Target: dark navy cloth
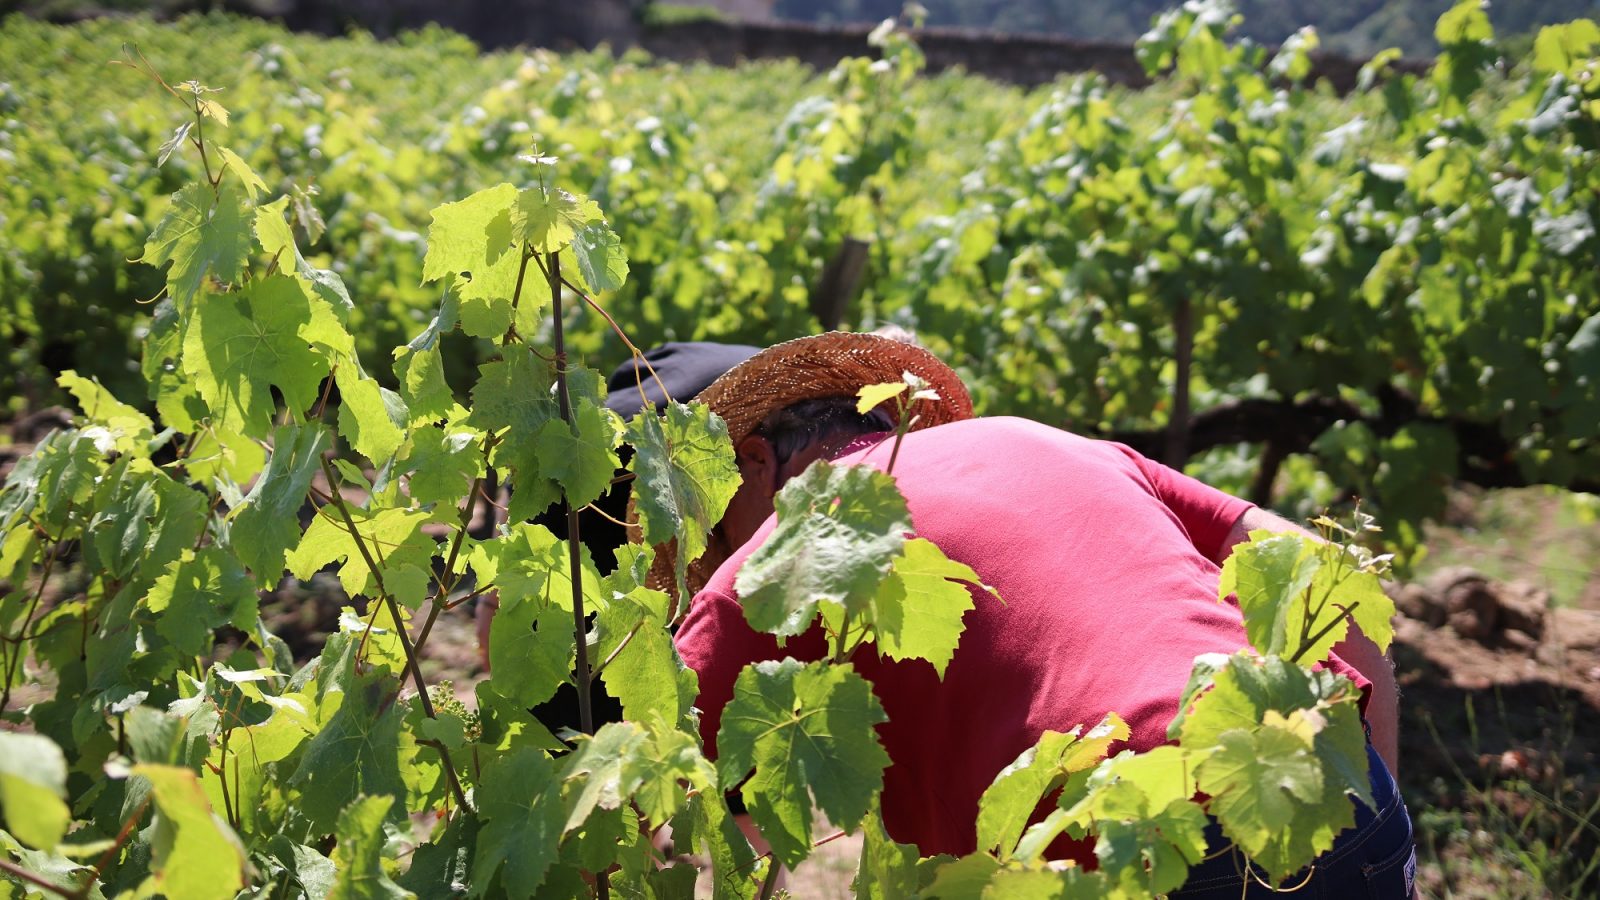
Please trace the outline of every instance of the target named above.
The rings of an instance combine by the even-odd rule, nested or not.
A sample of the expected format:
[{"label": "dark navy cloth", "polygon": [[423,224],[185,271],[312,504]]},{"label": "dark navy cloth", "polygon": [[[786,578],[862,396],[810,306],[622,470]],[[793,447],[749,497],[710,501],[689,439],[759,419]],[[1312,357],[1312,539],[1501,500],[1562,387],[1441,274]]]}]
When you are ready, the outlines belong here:
[{"label": "dark navy cloth", "polygon": [[[1317,859],[1313,866],[1283,881],[1276,895],[1245,872],[1241,853],[1227,850],[1228,842],[1214,823],[1207,831],[1209,859],[1194,867],[1184,887],[1168,895],[1173,900],[1238,900],[1242,897],[1254,898],[1283,897],[1281,891],[1305,884],[1288,897],[1347,900],[1402,900],[1413,896],[1416,866],[1416,856],[1412,824],[1395,783],[1382,760],[1368,744],[1370,779],[1375,809],[1354,801],[1356,823],[1338,836],[1332,849]],[[1263,882],[1267,876],[1255,869]]]},{"label": "dark navy cloth", "polygon": [[[637,359],[631,358],[618,367],[608,379],[606,406],[629,420],[645,406],[640,396],[640,387],[658,413],[664,409],[666,401],[656,380],[657,376],[675,401],[687,402],[727,371],[758,352],[758,347],[712,342],[668,342],[646,351],[643,356],[651,368],[637,365]],[[650,369],[654,370],[656,378],[651,376]]]}]

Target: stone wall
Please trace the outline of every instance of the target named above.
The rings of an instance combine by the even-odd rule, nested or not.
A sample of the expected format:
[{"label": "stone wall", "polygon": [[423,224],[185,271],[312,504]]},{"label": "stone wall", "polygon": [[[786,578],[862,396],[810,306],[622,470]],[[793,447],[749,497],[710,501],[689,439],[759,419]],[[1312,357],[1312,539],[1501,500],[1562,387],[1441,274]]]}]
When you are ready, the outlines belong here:
[{"label": "stone wall", "polygon": [[[770,21],[701,21],[642,27],[636,13],[644,0],[460,0],[446,4],[431,0],[208,0],[230,11],[279,19],[293,30],[339,35],[354,25],[383,38],[433,23],[460,32],[488,50],[530,45],[561,50],[608,45],[617,51],[636,45],[661,58],[678,61],[702,61],[731,66],[742,60],[792,57],[824,72],[846,57],[872,54],[867,40],[871,25],[830,26]],[[995,80],[1034,88],[1063,74],[1096,71],[1118,85],[1141,86],[1148,82],[1131,43],[1078,40],[1060,36],[1015,35],[961,28],[926,28],[916,33],[932,72],[958,67]],[[1340,93],[1353,89],[1363,61],[1322,54],[1314,56],[1314,78],[1325,79]],[[754,11],[771,8],[771,0],[714,0],[723,5],[743,5]],[[1404,59],[1395,66],[1402,71],[1424,72],[1427,62]],[[66,18],[80,18],[106,12],[87,5]]]},{"label": "stone wall", "polygon": [[[999,81],[1032,87],[1050,82],[1063,73],[1097,71],[1114,83],[1137,87],[1149,83],[1130,43],[1079,40],[1056,36],[1007,35],[970,29],[926,28],[915,34],[933,72],[955,67]],[[825,71],[844,57],[871,54],[867,41],[869,25],[825,26],[796,23],[744,23],[705,21],[647,28],[640,32],[636,43],[657,57],[680,61],[702,61],[731,66],[744,59],[793,58]],[[1325,80],[1342,94],[1354,89],[1363,61],[1324,54],[1313,54],[1313,78]],[[1403,71],[1422,72],[1428,67],[1426,61],[1404,60],[1396,66]]]},{"label": "stone wall", "polygon": [[628,0],[588,0],[581,4],[557,0],[461,0],[444,4],[433,0],[269,0],[277,8],[271,14],[293,30],[339,35],[352,24],[386,39],[404,30],[435,24],[459,32],[486,49],[502,49],[517,46],[541,46],[561,50],[576,48],[589,49],[603,43],[622,48],[635,42],[640,31]]}]

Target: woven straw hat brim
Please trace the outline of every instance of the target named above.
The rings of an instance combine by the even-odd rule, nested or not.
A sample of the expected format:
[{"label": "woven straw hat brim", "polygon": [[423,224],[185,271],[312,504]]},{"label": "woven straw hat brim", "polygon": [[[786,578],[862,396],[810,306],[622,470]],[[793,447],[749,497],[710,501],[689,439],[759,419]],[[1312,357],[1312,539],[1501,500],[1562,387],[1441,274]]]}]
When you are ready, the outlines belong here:
[{"label": "woven straw hat brim", "polygon": [[[835,397],[854,397],[866,385],[901,381],[906,371],[926,380],[941,399],[917,401],[909,412],[916,417],[912,431],[973,417],[970,393],[956,372],[930,352],[918,346],[876,334],[831,332],[784,342],[763,350],[718,378],[696,397],[726,421],[731,439],[736,446],[773,413],[805,400]],[[713,547],[689,565],[686,584],[691,594],[699,592],[724,559],[713,541]],[[675,594],[672,575],[676,556],[675,543],[660,546],[648,582],[651,587]],[[897,408],[892,398],[882,406],[892,411]]]},{"label": "woven straw hat brim", "polygon": [[737,444],[773,413],[805,400],[833,397],[853,397],[865,385],[900,381],[906,371],[927,380],[941,398],[938,402],[920,401],[911,411],[920,418],[914,427],[920,429],[972,417],[972,404],[968,390],[957,374],[929,351],[915,345],[874,334],[843,332],[832,332],[785,342],[763,350],[718,378],[696,397],[726,421],[732,441]]}]

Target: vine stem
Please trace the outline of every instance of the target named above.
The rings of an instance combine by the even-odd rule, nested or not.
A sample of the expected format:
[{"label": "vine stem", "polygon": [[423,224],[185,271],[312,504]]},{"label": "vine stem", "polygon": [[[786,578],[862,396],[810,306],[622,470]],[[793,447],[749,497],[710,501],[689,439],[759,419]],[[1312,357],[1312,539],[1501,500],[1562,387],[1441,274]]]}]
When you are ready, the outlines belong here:
[{"label": "vine stem", "polygon": [[218,773],[225,813],[233,830],[238,831],[240,827],[240,814],[230,795],[227,772],[229,736],[232,728],[224,725],[221,734],[221,769]]},{"label": "vine stem", "polygon": [[106,850],[97,861],[95,867],[84,885],[80,890],[80,896],[86,894],[89,888],[98,881],[105,868],[128,839],[149,805],[151,799],[147,798],[122,825],[111,847]]},{"label": "vine stem", "polygon": [[[454,574],[456,563],[474,511],[483,478],[475,478],[460,515],[460,528],[455,535],[448,555],[443,577],[440,581],[428,615],[414,642],[417,653],[424,646],[440,613],[445,607],[445,599],[458,581]],[[486,443],[484,455],[487,459],[489,449]]]},{"label": "vine stem", "polygon": [[[4,710],[9,704],[17,668],[25,652],[24,642],[29,627],[40,603],[56,559],[59,555],[61,539],[51,540],[51,546],[44,565],[38,587],[21,625],[15,635],[5,638],[6,642],[13,645],[10,651],[11,655],[8,663],[4,687],[0,694],[0,711]],[[72,504],[70,500],[65,509],[65,518],[71,518]],[[49,535],[40,529],[48,540]]]},{"label": "vine stem", "polygon": [[1318,630],[1315,634],[1303,641],[1301,647],[1291,656],[1289,661],[1293,663],[1298,661],[1312,646],[1341,622],[1351,618],[1351,614],[1355,608],[1359,606],[1360,601],[1356,601],[1348,607],[1335,603],[1334,607],[1340,610],[1340,615]]},{"label": "vine stem", "polygon": [[81,900],[85,895],[83,891],[62,886],[54,883],[5,859],[0,858],[0,870],[5,872],[17,878],[72,900]]},{"label": "vine stem", "polygon": [[220,175],[213,176],[205,146],[203,130],[203,120],[204,116],[200,110],[200,98],[196,95],[193,108],[196,120],[196,136],[193,142],[198,149],[205,169],[207,180],[215,193],[219,191]]},{"label": "vine stem", "polygon": [[613,331],[629,351],[636,362],[635,369],[635,381],[643,406],[651,406],[643,390],[643,381],[638,375],[638,364],[642,363],[662,393],[667,402],[673,402],[670,392],[641,350],[636,346],[608,312],[579,288],[563,278],[562,283],[605,319]]},{"label": "vine stem", "polygon": [[[335,506],[373,578],[381,599],[386,605],[392,617],[420,703],[426,716],[431,719],[437,717],[413,646],[409,634],[403,626],[397,603],[384,585],[380,569],[367,547],[340,493],[334,488],[330,493],[330,502]],[[470,813],[474,811],[466,799],[447,748],[437,741],[421,741],[432,746],[440,754],[449,785],[460,808]],[[321,465],[330,486],[337,483],[330,463],[324,458]]]},{"label": "vine stem", "polygon": [[[589,663],[586,638],[587,622],[583,601],[580,541],[579,508],[573,506],[571,499],[563,488],[563,505],[566,511],[567,527],[566,541],[568,546],[576,655],[577,689],[581,728],[587,734],[594,734],[591,694],[592,675]],[[548,265],[544,267],[552,296],[555,369],[558,405],[562,420],[571,428],[573,419],[568,380],[568,360],[565,346],[559,250],[548,254]],[[609,877],[605,871],[595,873],[597,893],[600,900],[609,900]]]},{"label": "vine stem", "polygon": [[639,632],[646,622],[642,621],[634,626],[623,638],[618,645],[599,665],[595,667],[592,674],[596,677],[608,667]]},{"label": "vine stem", "polygon": [[512,318],[510,326],[502,339],[502,346],[509,345],[513,338],[521,338],[516,329],[516,314],[519,306],[527,264],[530,258],[536,258],[536,255],[525,242],[522,246],[522,256],[512,298]]},{"label": "vine stem", "polygon": [[[772,892],[775,888],[777,878],[782,869],[782,864],[774,858],[762,886],[760,897],[764,900],[770,897]],[[813,850],[846,836],[847,832],[841,830],[813,842],[811,846]],[[768,851],[756,857],[755,862],[772,857],[772,852]]]}]

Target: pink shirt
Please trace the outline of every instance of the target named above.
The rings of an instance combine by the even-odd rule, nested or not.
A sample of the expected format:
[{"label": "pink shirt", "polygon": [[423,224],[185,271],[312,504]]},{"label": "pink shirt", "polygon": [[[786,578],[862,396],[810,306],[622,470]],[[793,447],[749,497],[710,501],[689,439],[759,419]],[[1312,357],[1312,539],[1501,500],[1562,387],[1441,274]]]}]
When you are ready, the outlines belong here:
[{"label": "pink shirt", "polygon": [[[972,567],[1004,599],[1004,605],[978,591],[957,651],[942,681],[926,661],[884,662],[864,647],[855,661],[890,717],[878,732],[893,764],[886,772],[882,803],[887,830],[896,841],[916,844],[923,855],[973,853],[978,799],[999,772],[1047,731],[1092,726],[1113,710],[1130,724],[1132,749],[1161,746],[1197,654],[1231,653],[1247,645],[1237,607],[1216,601],[1219,568],[1213,561],[1233,524],[1251,505],[1152,461],[1119,444],[1090,440],[1028,420],[986,417],[932,428],[906,436],[893,474],[907,499],[917,536],[933,540],[949,557]],[[782,647],[746,625],[733,588],[737,568],[772,533],[771,519],[722,566],[695,600],[675,640],[684,661],[699,674],[702,729],[709,752],[738,672],[749,663],[792,656],[809,661],[826,655],[820,628]],[[887,467],[892,439],[841,457],[840,462]]]}]

